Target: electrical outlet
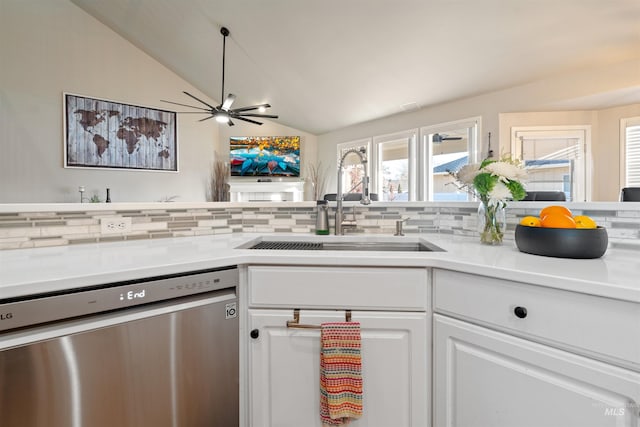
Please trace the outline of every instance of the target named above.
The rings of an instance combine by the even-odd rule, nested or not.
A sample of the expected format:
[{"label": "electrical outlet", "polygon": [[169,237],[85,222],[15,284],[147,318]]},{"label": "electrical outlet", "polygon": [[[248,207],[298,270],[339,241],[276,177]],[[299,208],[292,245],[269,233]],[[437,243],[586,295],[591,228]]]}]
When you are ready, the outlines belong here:
[{"label": "electrical outlet", "polygon": [[100,222],[101,226],[101,233],[105,234],[126,233],[131,231],[131,227],[132,221],[131,217],[111,217],[109,218],[101,218]]}]

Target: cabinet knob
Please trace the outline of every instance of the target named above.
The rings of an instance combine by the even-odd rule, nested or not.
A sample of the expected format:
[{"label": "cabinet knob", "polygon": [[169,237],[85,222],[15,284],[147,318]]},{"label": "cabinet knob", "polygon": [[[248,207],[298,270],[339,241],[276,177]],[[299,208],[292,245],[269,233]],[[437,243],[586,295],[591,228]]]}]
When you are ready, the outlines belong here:
[{"label": "cabinet knob", "polygon": [[250,333],[250,337],[253,339],[257,339],[259,336],[259,329],[252,329]]},{"label": "cabinet knob", "polygon": [[523,319],[527,317],[527,309],[524,307],[518,306],[514,308],[514,313],[518,318]]}]

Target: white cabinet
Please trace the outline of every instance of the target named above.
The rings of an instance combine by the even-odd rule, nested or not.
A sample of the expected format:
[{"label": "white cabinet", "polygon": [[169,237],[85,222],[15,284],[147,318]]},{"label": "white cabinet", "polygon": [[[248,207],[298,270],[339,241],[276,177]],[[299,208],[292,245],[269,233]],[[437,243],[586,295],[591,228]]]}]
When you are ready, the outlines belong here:
[{"label": "white cabinet", "polygon": [[[363,392],[363,416],[349,424],[354,427],[428,427],[430,423],[430,341],[431,315],[427,311],[425,298],[428,281],[426,269],[396,269],[395,281],[389,281],[387,269],[329,268],[305,268],[259,266],[249,268],[249,306],[247,324],[247,385],[248,427],[320,427],[319,408],[320,329],[301,329],[287,328],[286,322],[293,319],[293,309],[302,306],[299,323],[319,325],[323,322],[344,321],[346,305],[339,309],[334,308],[354,295],[348,288],[350,284],[358,287],[367,282],[367,277],[373,270],[378,274],[359,301],[375,301],[374,309],[366,311],[358,303],[359,309],[351,311],[353,320],[361,323]],[[395,310],[385,310],[378,302],[384,301],[382,290],[394,292],[392,287],[385,287],[395,283],[402,289],[413,288],[419,295],[389,295],[388,300]],[[321,293],[313,284],[314,280],[328,284]],[[334,286],[346,275],[351,280],[338,287]],[[421,280],[420,286],[408,286],[407,281]],[[288,298],[291,308],[282,308],[282,301]],[[420,310],[408,311],[405,304]],[[279,293],[288,288],[287,298]],[[267,308],[271,299],[276,308]],[[406,307],[401,312],[397,307]]]},{"label": "white cabinet", "polygon": [[436,314],[434,318],[434,427],[606,427],[637,427],[640,398],[640,374],[550,347]]},{"label": "white cabinet", "polygon": [[444,270],[433,270],[434,327],[433,343],[434,383],[434,427],[510,427],[514,426],[547,427],[638,427],[640,423],[640,327],[640,305],[632,303]]},{"label": "white cabinet", "polygon": [[[624,301],[481,276],[439,269],[435,269],[433,273],[434,287],[433,293],[434,311],[547,344],[635,370],[640,370],[640,304]],[[519,318],[515,312],[517,307],[524,310]]]}]

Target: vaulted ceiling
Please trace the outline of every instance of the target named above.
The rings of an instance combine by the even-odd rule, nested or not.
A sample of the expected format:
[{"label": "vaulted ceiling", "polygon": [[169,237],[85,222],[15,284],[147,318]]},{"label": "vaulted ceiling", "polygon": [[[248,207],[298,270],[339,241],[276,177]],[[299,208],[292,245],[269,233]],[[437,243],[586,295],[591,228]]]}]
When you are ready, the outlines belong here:
[{"label": "vaulted ceiling", "polygon": [[[220,27],[228,28],[225,90],[238,96],[233,107],[269,102],[273,107],[270,112],[280,115],[279,122],[313,134],[321,134],[357,123],[513,86],[568,72],[640,58],[640,0],[630,0],[248,0],[70,0],[182,77],[212,99],[221,102],[222,42]],[[176,101],[189,101],[180,93],[176,93]],[[594,108],[598,106],[585,104],[577,107]]]}]

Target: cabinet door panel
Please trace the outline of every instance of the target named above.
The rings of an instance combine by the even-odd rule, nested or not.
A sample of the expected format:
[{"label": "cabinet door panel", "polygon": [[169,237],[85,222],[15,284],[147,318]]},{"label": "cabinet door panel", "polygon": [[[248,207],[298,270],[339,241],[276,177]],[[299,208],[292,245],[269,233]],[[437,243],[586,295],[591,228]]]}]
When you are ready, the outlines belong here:
[{"label": "cabinet door panel", "polygon": [[[355,427],[411,426],[420,427],[428,426],[428,375],[430,362],[427,357],[428,331],[426,313],[352,312],[353,320],[361,322],[363,377],[363,397],[364,415],[350,424]],[[250,426],[255,427],[301,427],[320,427],[319,412],[319,369],[320,331],[312,329],[286,329],[286,321],[292,319],[292,310],[249,310],[250,329],[259,329],[259,337],[249,343],[249,354]],[[344,321],[344,312],[316,311],[302,310],[301,323],[319,324],[324,321]]]},{"label": "cabinet door panel", "polygon": [[576,427],[637,426],[640,397],[640,374],[596,361],[439,315],[434,315],[434,355],[435,425],[439,427],[501,427]]}]

